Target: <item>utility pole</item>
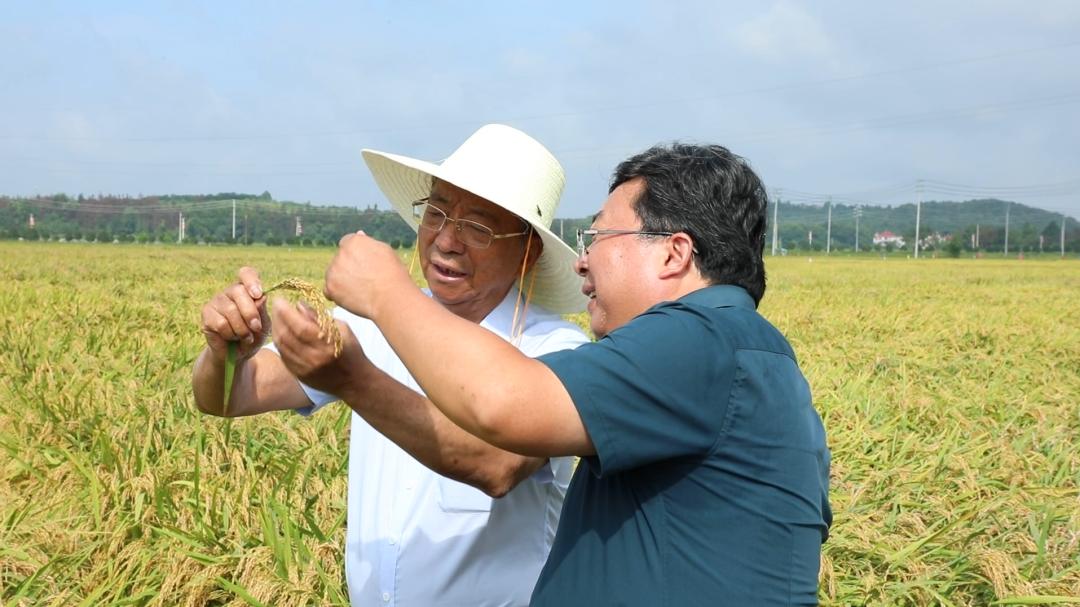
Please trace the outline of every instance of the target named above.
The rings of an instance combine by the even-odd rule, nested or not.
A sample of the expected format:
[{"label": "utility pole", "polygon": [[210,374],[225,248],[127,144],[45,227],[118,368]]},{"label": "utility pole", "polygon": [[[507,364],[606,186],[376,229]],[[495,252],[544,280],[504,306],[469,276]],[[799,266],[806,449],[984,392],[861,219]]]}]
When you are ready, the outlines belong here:
[{"label": "utility pole", "polygon": [[231,236],[232,234],[232,239],[235,243],[236,237],[236,202],[234,198],[231,202],[232,202],[232,229]]},{"label": "utility pole", "polygon": [[861,206],[857,206],[854,211],[855,223],[855,252],[859,252],[859,222],[862,212]]},{"label": "utility pole", "polygon": [[185,226],[184,217],[182,212],[179,212],[178,225],[178,243],[182,243],[184,238]]},{"label": "utility pole", "polygon": [[1008,250],[1009,224],[1011,203],[1006,203],[1006,218],[1005,227],[1004,250],[1004,256],[1008,257]]},{"label": "utility pole", "polygon": [[980,224],[977,224],[974,239],[974,248],[977,250],[980,246]]},{"label": "utility pole", "polygon": [[920,242],[921,206],[922,190],[922,180],[920,179],[916,181],[917,206],[916,225],[915,233],[914,254],[916,260],[919,256]]},{"label": "utility pole", "polygon": [[772,246],[771,255],[776,256],[778,252],[778,210],[780,202],[780,194],[781,190],[777,188],[776,193],[774,207],[774,212],[772,226]]},{"label": "utility pole", "polygon": [[1062,217],[1062,221],[1060,237],[1060,241],[1061,257],[1064,258],[1065,256],[1065,229],[1067,218],[1063,212]]},{"label": "utility pole", "polygon": [[826,255],[830,254],[831,250],[831,225],[832,209],[833,205],[830,197],[827,202],[828,208],[827,228],[826,251]]},{"label": "utility pole", "polygon": [[808,245],[812,252],[812,246],[813,232],[809,230],[808,235]]}]

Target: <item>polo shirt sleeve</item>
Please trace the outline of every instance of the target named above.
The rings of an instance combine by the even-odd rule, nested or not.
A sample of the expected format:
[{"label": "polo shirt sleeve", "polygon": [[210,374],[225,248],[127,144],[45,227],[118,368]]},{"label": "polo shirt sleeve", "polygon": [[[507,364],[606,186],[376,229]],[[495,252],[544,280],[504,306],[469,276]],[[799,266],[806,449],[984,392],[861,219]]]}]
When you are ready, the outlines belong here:
[{"label": "polo shirt sleeve", "polygon": [[654,307],[597,342],[584,345],[572,351],[552,353],[538,358],[555,373],[571,396],[597,452],[596,457],[584,458],[598,477],[672,458],[703,456],[712,450],[725,427],[730,389],[735,366],[734,349],[701,308],[678,302],[668,302]]},{"label": "polo shirt sleeve", "polygon": [[537,327],[534,335],[530,335],[530,339],[527,346],[523,343],[521,349],[525,355],[535,358],[542,355],[564,350],[572,350],[590,341],[588,337],[576,326],[565,322],[546,323]]},{"label": "polo shirt sleeve", "polygon": [[[590,341],[581,328],[555,317],[550,320],[540,322],[528,328],[526,332],[528,338],[520,344],[521,351],[526,355],[533,358],[549,353],[576,348]],[[565,492],[573,473],[574,457],[553,457],[534,472],[530,478],[538,483],[555,483],[561,491]]]}]

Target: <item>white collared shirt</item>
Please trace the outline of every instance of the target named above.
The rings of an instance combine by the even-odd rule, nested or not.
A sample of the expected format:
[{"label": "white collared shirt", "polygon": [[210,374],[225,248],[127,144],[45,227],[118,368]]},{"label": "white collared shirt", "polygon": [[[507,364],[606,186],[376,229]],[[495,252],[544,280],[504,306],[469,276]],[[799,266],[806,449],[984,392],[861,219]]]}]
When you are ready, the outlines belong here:
[{"label": "white collared shirt", "polygon": [[[437,475],[382,435],[354,412],[351,427],[345,561],[351,604],[357,606],[424,607],[433,605],[462,606],[526,606],[549,551],[555,534],[566,489],[572,476],[573,458],[555,458],[500,499],[493,499],[474,487]],[[578,327],[535,305],[530,305],[517,349],[530,357],[575,347],[589,340]],[[422,394],[420,388],[374,324],[337,307],[333,316],[347,322],[372,363],[405,385]],[[480,325],[509,340],[517,290],[513,289]],[[304,385],[304,390],[315,406],[298,411],[306,415],[337,398]]]}]

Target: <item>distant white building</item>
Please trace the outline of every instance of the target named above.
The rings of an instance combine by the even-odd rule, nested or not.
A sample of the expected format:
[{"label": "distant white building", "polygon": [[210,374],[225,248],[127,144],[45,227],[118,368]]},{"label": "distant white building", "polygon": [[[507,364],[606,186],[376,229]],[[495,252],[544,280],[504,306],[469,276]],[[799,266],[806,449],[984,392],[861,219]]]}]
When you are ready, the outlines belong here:
[{"label": "distant white building", "polygon": [[894,248],[902,248],[905,246],[905,242],[902,236],[895,234],[888,230],[874,233],[873,241],[874,246],[881,246],[883,247],[891,244]]},{"label": "distant white building", "polygon": [[942,247],[952,240],[953,236],[950,234],[943,234],[935,232],[920,241],[920,249],[926,249]]}]

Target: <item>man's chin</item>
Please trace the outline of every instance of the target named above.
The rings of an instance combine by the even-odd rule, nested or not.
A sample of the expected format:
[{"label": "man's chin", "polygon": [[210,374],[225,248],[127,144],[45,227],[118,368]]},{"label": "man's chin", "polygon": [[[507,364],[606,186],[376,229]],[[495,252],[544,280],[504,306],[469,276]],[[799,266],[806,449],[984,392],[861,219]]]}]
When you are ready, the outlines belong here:
[{"label": "man's chin", "polygon": [[431,292],[433,297],[445,305],[456,303],[460,296],[460,290],[451,285],[448,285],[438,280],[434,281],[428,280],[428,287]]},{"label": "man's chin", "polygon": [[461,283],[451,283],[439,282],[428,282],[428,287],[433,297],[443,305],[447,307],[462,306],[462,305],[469,306],[474,305],[478,296],[467,284]]},{"label": "man's chin", "polygon": [[590,329],[596,338],[599,339],[605,336],[608,332],[606,320],[606,316],[601,309],[589,305],[588,311],[590,318]]}]

